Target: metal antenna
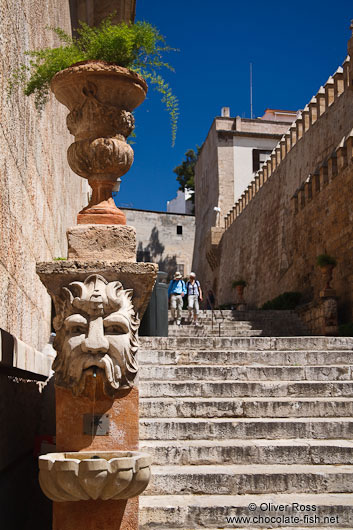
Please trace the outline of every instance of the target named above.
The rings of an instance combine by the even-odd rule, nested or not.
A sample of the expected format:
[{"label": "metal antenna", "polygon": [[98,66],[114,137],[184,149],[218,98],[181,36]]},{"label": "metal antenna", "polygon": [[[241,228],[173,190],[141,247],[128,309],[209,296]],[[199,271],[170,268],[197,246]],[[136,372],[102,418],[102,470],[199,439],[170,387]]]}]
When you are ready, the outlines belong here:
[{"label": "metal antenna", "polygon": [[252,62],[250,62],[250,118],[253,119],[253,90],[252,73]]}]

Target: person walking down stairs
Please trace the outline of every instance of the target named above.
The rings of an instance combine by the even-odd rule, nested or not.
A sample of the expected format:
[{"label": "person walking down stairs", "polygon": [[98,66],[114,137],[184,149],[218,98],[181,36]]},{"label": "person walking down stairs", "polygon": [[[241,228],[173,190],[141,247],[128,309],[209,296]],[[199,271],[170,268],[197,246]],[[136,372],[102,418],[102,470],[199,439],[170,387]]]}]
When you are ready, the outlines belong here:
[{"label": "person walking down stairs", "polygon": [[173,323],[177,320],[177,325],[181,325],[181,313],[183,305],[183,298],[186,293],[186,288],[185,283],[180,272],[176,272],[173,279],[169,285],[168,292],[168,296],[170,300],[170,305]]},{"label": "person walking down stairs", "polygon": [[189,324],[192,322],[192,313],[193,315],[193,321],[194,325],[198,325],[197,321],[197,317],[199,312],[199,298],[201,302],[203,299],[202,290],[199,282],[196,278],[196,274],[192,271],[189,276],[189,281],[187,282],[186,287],[188,298]]}]

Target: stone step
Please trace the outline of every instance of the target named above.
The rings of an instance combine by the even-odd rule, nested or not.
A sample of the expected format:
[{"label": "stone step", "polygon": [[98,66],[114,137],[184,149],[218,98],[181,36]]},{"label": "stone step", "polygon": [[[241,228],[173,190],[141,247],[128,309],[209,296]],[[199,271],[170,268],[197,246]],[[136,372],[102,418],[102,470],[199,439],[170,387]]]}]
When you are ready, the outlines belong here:
[{"label": "stone step", "polygon": [[[223,317],[219,314],[213,317],[210,315],[199,312],[197,320],[202,323],[211,324],[233,322],[259,322],[270,323],[277,322],[301,325],[301,321],[298,315],[293,313],[279,314],[269,314],[259,311],[257,312],[234,312],[233,314],[223,315]],[[181,323],[187,325],[192,324],[193,316],[191,322],[190,322],[188,313],[182,312]],[[168,322],[171,324],[175,324],[175,320],[173,320],[170,312],[168,315]]]},{"label": "stone step", "polygon": [[221,330],[214,328],[213,330],[202,327],[195,327],[194,330],[192,329],[180,326],[175,328],[168,327],[168,337],[202,337],[206,336],[227,337],[242,337],[265,336],[271,336],[270,332],[264,332],[263,329],[254,329],[250,328],[248,329],[244,328],[222,329]]},{"label": "stone step", "polygon": [[182,494],[203,495],[236,495],[278,493],[348,493],[352,492],[353,474],[353,466],[347,465],[334,466],[324,465],[228,465],[186,466],[169,465],[163,466],[152,466],[152,479],[144,495],[178,495]]},{"label": "stone step", "polygon": [[353,337],[316,337],[312,336],[308,337],[206,337],[140,337],[140,344],[142,349],[165,350],[195,349],[202,350],[243,350],[270,350],[274,351],[303,350],[319,350],[323,351],[330,350],[353,350]]},{"label": "stone step", "polygon": [[213,324],[207,319],[199,319],[197,326],[192,324],[187,321],[182,320],[181,325],[173,324],[172,320],[169,323],[168,332],[169,336],[201,336],[205,335],[210,336],[214,335],[225,336],[240,336],[248,334],[250,336],[302,336],[308,334],[300,321],[296,322],[282,321],[257,320],[249,321],[243,321],[227,320],[214,322]]},{"label": "stone step", "polygon": [[283,397],[287,396],[292,397],[353,397],[353,381],[342,381],[338,382],[332,381],[292,381],[288,382],[266,381],[224,381],[220,382],[216,381],[201,380],[183,381],[148,381],[140,380],[140,393],[141,397],[206,397],[252,397],[254,400],[261,397]]},{"label": "stone step", "polygon": [[147,418],[189,418],[215,418],[227,417],[231,418],[244,417],[267,417],[271,418],[296,417],[353,417],[353,398],[306,398],[296,399],[291,397],[283,398],[264,398],[258,399],[253,397],[234,400],[226,398],[185,398],[181,399],[160,397],[161,398],[140,398],[140,416]]},{"label": "stone step", "polygon": [[[268,318],[260,316],[248,318],[215,318],[203,317],[198,314],[197,322],[204,326],[212,326],[216,327],[220,324],[225,326],[240,325],[248,325],[252,326],[256,325],[273,326],[277,326],[281,325],[291,327],[296,327],[305,329],[301,321],[298,317],[272,318]],[[186,318],[182,317],[181,320],[181,326],[189,327],[193,327],[193,320],[189,321],[188,317]],[[176,321],[169,318],[168,322],[169,326],[176,326]]]},{"label": "stone step", "polygon": [[[219,328],[220,325],[222,329],[252,329],[253,325],[252,321],[227,320],[221,321],[214,321],[213,326],[211,320],[207,319],[198,319],[196,327],[193,322],[186,321],[182,320],[180,325],[178,325],[172,321],[169,321],[168,330],[189,330],[190,332],[195,331],[200,327],[205,330],[211,330],[214,328]],[[262,321],[265,323],[268,321]]]},{"label": "stone step", "polygon": [[145,381],[152,380],[177,381],[196,380],[221,381],[225,380],[260,381],[299,381],[303,380],[318,381],[333,381],[352,380],[353,368],[351,365],[329,366],[326,365],[314,366],[236,366],[212,365],[214,366],[195,366],[183,365],[171,366],[143,365],[140,369],[140,378]]},{"label": "stone step", "polygon": [[[334,529],[352,528],[353,512],[353,500],[352,495],[342,493],[310,494],[298,494],[244,495],[172,495],[166,496],[152,495],[140,497],[140,530],[171,530],[183,529],[196,530],[200,529],[207,530],[235,528],[247,530],[251,528],[276,528],[284,530],[294,529],[301,530],[312,528],[336,528]],[[255,525],[253,521],[241,520],[237,523],[229,517],[263,517],[263,522]],[[299,524],[295,518],[286,522],[295,521],[295,526],[284,526],[285,517],[299,517]],[[266,522],[266,517],[275,518],[280,517],[277,524],[275,519]],[[248,506],[256,506],[255,510],[251,511]],[[284,507],[282,512],[278,507]],[[309,523],[311,526],[302,526]]]},{"label": "stone step", "polygon": [[173,440],[236,439],[289,439],[293,438],[334,439],[353,439],[353,418],[282,418],[278,419],[262,418],[239,418],[235,419],[221,418],[204,419],[200,418],[165,418],[161,419],[149,418],[140,418],[140,440]]},{"label": "stone step", "polygon": [[153,462],[162,465],[168,465],[172,462],[176,465],[200,465],[229,464],[271,464],[353,464],[353,441],[343,440],[321,440],[307,439],[277,440],[259,439],[255,440],[233,439],[225,440],[219,439],[217,440],[190,440],[186,441],[176,440],[171,441],[159,440],[147,440],[141,441],[140,450],[145,451],[152,455]]},{"label": "stone step", "polygon": [[[213,319],[222,320],[230,319],[233,320],[252,320],[256,319],[267,320],[277,320],[282,319],[284,320],[299,319],[298,314],[293,310],[245,310],[241,311],[237,310],[213,310]],[[197,318],[212,320],[212,310],[200,310]],[[183,319],[187,320],[189,316],[188,310],[181,310],[181,316]],[[169,309],[168,314],[169,319],[171,319],[171,312]]]},{"label": "stone step", "polygon": [[333,365],[353,365],[353,350],[346,351],[342,350],[334,351],[328,350],[320,351],[316,350],[312,351],[305,350],[289,351],[261,351],[241,350],[237,351],[221,350],[148,350],[140,349],[138,356],[140,365],[146,364],[167,365],[201,365],[235,365],[246,366],[254,364],[269,365],[274,366],[278,365],[285,366],[298,366],[303,365],[307,366],[324,364]]}]

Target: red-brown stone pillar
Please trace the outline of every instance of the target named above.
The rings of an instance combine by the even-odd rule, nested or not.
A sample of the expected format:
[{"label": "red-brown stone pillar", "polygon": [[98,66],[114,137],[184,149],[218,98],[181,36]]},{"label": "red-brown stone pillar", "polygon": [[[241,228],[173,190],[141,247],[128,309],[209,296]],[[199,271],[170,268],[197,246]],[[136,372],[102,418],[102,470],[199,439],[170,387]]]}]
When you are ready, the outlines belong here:
[{"label": "red-brown stone pillar", "polygon": [[[85,261],[75,260],[38,264],[36,271],[54,299],[56,314],[54,321],[56,336],[54,344],[58,354],[53,365],[56,384],[56,428],[57,454],[44,456],[53,464],[41,470],[40,482],[43,490],[53,501],[53,530],[138,530],[138,496],[147,485],[149,478],[149,466],[134,464],[130,482],[132,489],[121,487],[125,480],[112,472],[104,486],[100,489],[107,476],[106,470],[101,472],[99,458],[108,463],[109,470],[119,458],[129,460],[137,458],[139,444],[139,401],[136,354],[138,347],[137,335],[139,320],[145,309],[155,282],[157,266],[153,264],[110,261],[109,256],[121,255],[124,248],[125,259],[132,258],[134,245],[125,244],[135,233],[128,227],[96,227],[100,235],[97,242],[91,237],[92,225],[87,225],[86,239],[81,233],[84,229],[82,225],[77,242],[72,232],[71,250],[80,256],[86,252],[86,240],[91,242],[97,256],[100,245],[105,247],[100,253],[105,261]],[[99,469],[91,480],[98,488],[93,494],[85,488],[84,476],[71,470],[77,461]],[[107,483],[112,493],[106,494]],[[87,457],[79,455],[89,451]]]},{"label": "red-brown stone pillar", "polygon": [[[81,396],[73,396],[72,391],[56,386],[56,402],[57,452],[86,451],[113,451],[117,450],[130,451],[137,450],[139,438],[138,419],[139,414],[138,409],[138,389],[135,387],[121,395],[118,399],[111,399],[104,395],[103,390],[102,379],[98,376],[96,381],[93,377],[87,378],[85,393]],[[58,502],[53,502],[53,530],[138,530],[138,496],[127,500],[96,501]],[[100,416],[109,415],[109,427],[106,435],[84,434],[84,415]]]}]

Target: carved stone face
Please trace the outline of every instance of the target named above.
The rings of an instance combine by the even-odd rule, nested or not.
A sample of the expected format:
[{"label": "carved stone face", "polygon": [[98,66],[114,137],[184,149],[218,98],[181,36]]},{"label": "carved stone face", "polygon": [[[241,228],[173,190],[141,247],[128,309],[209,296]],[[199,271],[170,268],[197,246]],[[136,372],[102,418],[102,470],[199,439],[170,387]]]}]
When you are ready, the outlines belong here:
[{"label": "carved stone face", "polygon": [[84,389],[86,375],[92,371],[101,370],[104,378],[104,389],[108,395],[113,396],[120,389],[125,389],[132,386],[138,369],[135,357],[138,348],[137,333],[139,321],[135,314],[132,303],[132,290],[124,290],[120,282],[107,282],[101,275],[89,275],[84,282],[72,282],[68,287],[62,289],[62,299],[56,300],[57,314],[54,323],[56,334],[54,346],[58,353],[53,368],[56,373],[56,383],[60,386],[71,388],[75,395],[81,394]]}]

